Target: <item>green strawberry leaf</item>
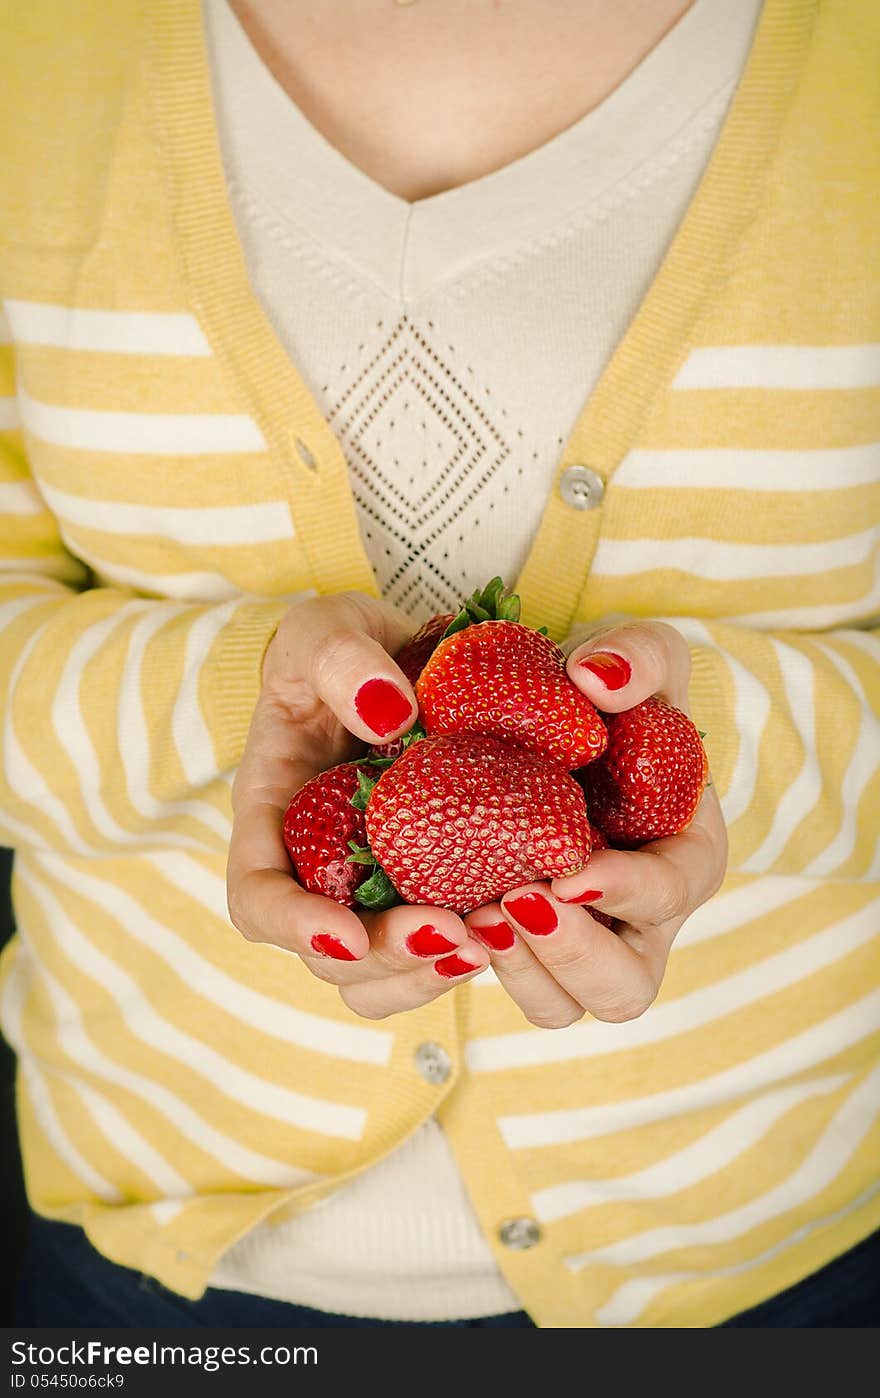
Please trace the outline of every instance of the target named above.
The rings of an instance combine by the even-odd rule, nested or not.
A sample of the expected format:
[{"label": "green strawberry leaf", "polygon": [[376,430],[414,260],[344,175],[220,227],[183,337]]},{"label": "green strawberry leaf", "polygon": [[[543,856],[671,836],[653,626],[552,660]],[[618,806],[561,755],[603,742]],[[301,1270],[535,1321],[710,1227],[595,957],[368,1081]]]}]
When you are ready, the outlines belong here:
[{"label": "green strawberry leaf", "polygon": [[704,739],[706,735],[706,731],[701,730],[697,730],[700,738]]},{"label": "green strawberry leaf", "polygon": [[358,789],[351,799],[350,804],[360,811],[365,811],[372,791],[379,779],[378,777],[373,778],[358,768]]},{"label": "green strawberry leaf", "polygon": [[448,625],[441,638],[441,641],[461,630],[466,629],[471,623],[471,618],[465,605]]},{"label": "green strawberry leaf", "polygon": [[550,635],[546,626],[541,626],[543,627],[537,628],[537,633],[546,636]]},{"label": "green strawberry leaf", "polygon": [[497,606],[504,592],[504,584],[501,576],[495,576],[478,595],[479,604],[493,617],[497,615]]},{"label": "green strawberry leaf", "polygon": [[375,857],[369,845],[363,846],[359,846],[355,840],[348,840],[348,847],[354,852],[347,857],[346,862],[351,862],[371,865],[376,863]]},{"label": "green strawberry leaf", "polygon": [[356,889],[354,895],[356,902],[367,908],[374,910],[383,910],[401,902],[400,896],[386,873],[381,867],[377,865],[374,874]]},{"label": "green strawberry leaf", "polygon": [[478,589],[468,598],[459,612],[445,629],[441,641],[470,625],[489,620],[501,620],[518,621],[520,616],[520,600],[516,595],[504,596],[505,586],[501,576],[495,576],[483,589]]}]

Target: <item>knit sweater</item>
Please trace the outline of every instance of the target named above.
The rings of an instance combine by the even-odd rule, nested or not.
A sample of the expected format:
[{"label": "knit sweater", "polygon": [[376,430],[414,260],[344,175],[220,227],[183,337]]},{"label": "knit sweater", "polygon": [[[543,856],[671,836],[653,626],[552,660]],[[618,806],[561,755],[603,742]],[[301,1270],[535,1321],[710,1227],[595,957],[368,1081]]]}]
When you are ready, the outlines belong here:
[{"label": "knit sweater", "polygon": [[[699,0],[601,106],[527,156],[463,187],[410,204],[374,183],[324,140],[272,77],[225,0],[203,0],[213,94],[226,182],[251,281],[274,328],[343,445],[365,550],[383,596],[420,620],[433,609],[451,610],[492,572],[515,579],[540,521],[559,450],[656,271],[706,166],[750,47],[761,0]],[[444,1134],[433,1116],[401,1147],[311,1210],[288,1217],[280,1209],[222,1257],[209,1283],[346,1314],[413,1320],[453,1319],[515,1310],[518,1304],[485,1241]]]},{"label": "knit sweater", "polygon": [[[2,959],[3,1027],[20,1052],[19,1111],[29,1197],[39,1213],[80,1223],[102,1253],[198,1297],[223,1251],[281,1206],[303,1210],[396,1148],[434,1112],[445,1130],[484,1234],[511,1289],[540,1326],[711,1325],[797,1281],[878,1227],[880,976],[876,837],[878,649],[877,447],[880,404],[880,314],[873,266],[880,14],[856,0],[769,0],[714,154],[669,251],[561,449],[539,525],[516,583],[527,620],[562,640],[572,625],[608,616],[661,616],[679,626],[693,648],[692,700],[730,830],[730,868],[721,892],[687,923],[653,1009],[625,1026],[587,1020],[552,1034],[530,1026],[497,983],[474,983],[379,1026],[357,1018],[293,956],[243,942],[227,919],[224,882],[232,772],[242,753],[267,641],[293,595],[379,588],[362,544],[343,449],[252,293],[223,182],[198,3],[188,0],[96,5],[37,0],[0,20],[9,107],[20,116],[0,133],[0,288],[9,329],[3,356],[0,829],[15,850],[13,901],[19,934]],[[579,509],[570,471],[585,464],[605,483],[597,508]],[[416,1071],[424,1043],[443,1046],[452,1071],[439,1083]]]}]

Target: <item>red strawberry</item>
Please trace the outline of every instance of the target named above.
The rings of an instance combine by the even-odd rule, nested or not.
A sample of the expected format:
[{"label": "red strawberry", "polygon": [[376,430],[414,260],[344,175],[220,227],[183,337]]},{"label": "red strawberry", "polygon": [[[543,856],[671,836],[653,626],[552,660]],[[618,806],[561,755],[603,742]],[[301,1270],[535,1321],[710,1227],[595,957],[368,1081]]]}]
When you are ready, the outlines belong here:
[{"label": "red strawberry", "polygon": [[318,774],[297,791],[288,804],[282,827],[283,839],[299,882],[309,891],[329,897],[350,908],[365,901],[355,896],[376,873],[374,861],[354,858],[351,849],[367,845],[363,802],[352,804],[364,787],[361,772],[369,785],[375,780],[380,769],[368,763],[355,761],[341,764]]},{"label": "red strawberry", "polygon": [[630,709],[617,714],[604,714],[608,730],[608,747],[603,757],[576,775],[585,790],[589,812],[615,846],[633,847],[683,831],[693,818],[708,777],[708,764],[699,733],[687,715],[657,698],[650,698]]},{"label": "red strawberry", "polygon": [[415,686],[423,726],[429,734],[481,733],[504,739],[571,770],[591,762],[603,752],[607,742],[606,728],[594,707],[567,676],[565,654],[548,636],[511,620],[486,620],[456,632],[442,641],[427,662]]},{"label": "red strawberry", "polygon": [[587,863],[590,852],[590,829],[582,790],[566,771],[514,745],[489,736],[466,734],[422,738],[383,772],[367,801],[366,826],[371,850],[403,898],[410,903],[443,906],[461,914],[495,900],[521,884],[575,873]]},{"label": "red strawberry", "polygon": [[438,614],[426,621],[404,645],[395,658],[396,663],[404,673],[411,684],[415,684],[426,662],[435,649],[455,614]]}]

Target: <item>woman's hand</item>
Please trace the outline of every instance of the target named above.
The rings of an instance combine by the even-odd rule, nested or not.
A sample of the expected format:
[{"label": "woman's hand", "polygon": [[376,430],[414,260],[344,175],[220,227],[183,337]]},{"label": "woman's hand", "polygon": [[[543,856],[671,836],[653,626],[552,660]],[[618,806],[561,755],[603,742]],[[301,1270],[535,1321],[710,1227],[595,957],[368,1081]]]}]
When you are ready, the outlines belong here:
[{"label": "woman's hand", "polygon": [[[706,787],[692,823],[682,833],[648,844],[633,852],[602,850],[592,856],[586,869],[570,877],[525,885],[464,917],[468,931],[491,948],[492,963],[499,980],[533,1024],[549,1028],[566,1027],[588,1012],[598,1019],[617,1022],[634,1019],[649,1007],[659,991],[672,942],[685,920],[720,888],[727,862],[726,828],[714,787]],[[600,629],[570,652],[567,666],[570,677],[598,708],[611,713],[629,709],[654,693],[686,712],[691,653],[678,631],[665,623],[640,621]],[[619,920],[613,931],[596,921],[580,900]]]},{"label": "woman's hand", "polygon": [[227,897],[230,919],[248,941],[270,943],[298,954],[316,977],[338,986],[343,1000],[354,1012],[372,1020],[421,1006],[486,967],[489,959],[485,949],[470,938],[461,918],[445,909],[403,905],[378,913],[355,912],[328,898],[306,891],[296,882],[281,833],[284,813],[292,795],[319,771],[360,755],[358,741],[389,741],[411,728],[418,711],[413,689],[391,657],[409,637],[411,629],[391,605],[356,591],[296,603],[285,615],[265,654],[262,688],[232,789],[233,825],[227,868]]}]

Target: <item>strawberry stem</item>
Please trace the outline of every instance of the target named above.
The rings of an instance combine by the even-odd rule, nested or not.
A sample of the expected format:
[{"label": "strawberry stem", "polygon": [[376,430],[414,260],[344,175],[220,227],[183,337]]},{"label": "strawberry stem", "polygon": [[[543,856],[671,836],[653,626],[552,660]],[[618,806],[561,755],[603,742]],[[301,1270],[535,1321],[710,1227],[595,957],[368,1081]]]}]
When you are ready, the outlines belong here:
[{"label": "strawberry stem", "polygon": [[500,576],[496,576],[482,589],[476,589],[447,627],[441,640],[474,624],[489,620],[507,620],[515,622],[519,620],[521,607],[519,597],[513,594],[506,596],[504,582]]}]

